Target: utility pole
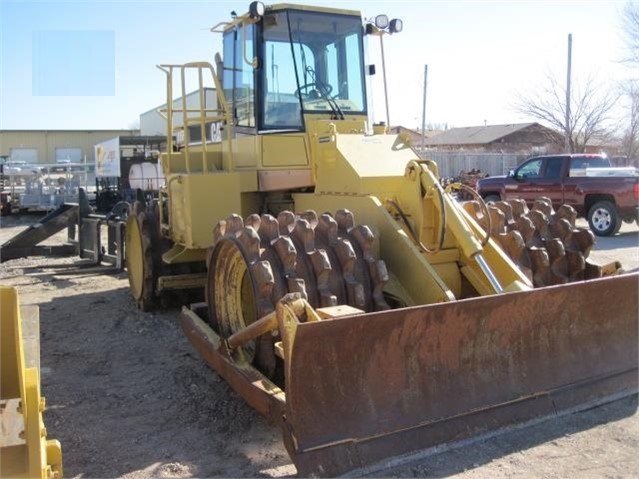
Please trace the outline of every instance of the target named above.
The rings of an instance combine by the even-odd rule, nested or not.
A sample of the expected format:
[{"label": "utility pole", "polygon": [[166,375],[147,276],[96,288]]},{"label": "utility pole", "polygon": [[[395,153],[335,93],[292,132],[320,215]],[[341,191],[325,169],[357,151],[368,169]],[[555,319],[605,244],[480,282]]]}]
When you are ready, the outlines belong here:
[{"label": "utility pole", "polygon": [[570,118],[571,114],[570,110],[571,88],[571,67],[572,45],[572,35],[570,32],[568,35],[568,47],[567,70],[566,97],[566,103],[565,110],[566,114],[565,119],[565,151],[569,153],[570,143]]},{"label": "utility pole", "polygon": [[426,106],[427,88],[427,84],[428,66],[426,63],[424,70],[424,77],[423,100],[422,123],[422,138],[421,149],[423,153],[425,146],[425,138],[426,116]]}]

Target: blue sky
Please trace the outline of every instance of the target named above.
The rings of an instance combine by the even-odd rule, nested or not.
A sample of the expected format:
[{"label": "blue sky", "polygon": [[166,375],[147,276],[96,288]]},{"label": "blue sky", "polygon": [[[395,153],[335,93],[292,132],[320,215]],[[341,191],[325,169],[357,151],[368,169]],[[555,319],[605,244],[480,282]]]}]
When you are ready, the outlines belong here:
[{"label": "blue sky", "polygon": [[115,30],[34,30],[32,36],[32,96],[115,96]]},{"label": "blue sky", "polygon": [[[529,121],[513,111],[511,106],[516,96],[539,88],[548,72],[563,82],[566,76],[567,36],[573,34],[573,79],[576,88],[591,74],[601,84],[612,88],[620,79],[639,74],[618,63],[624,54],[620,33],[620,13],[626,1],[423,1],[361,1],[341,0],[339,7],[360,10],[366,19],[381,13],[404,20],[404,32],[383,39],[388,77],[391,123],[414,127],[421,126],[424,64],[428,64],[427,123],[467,126]],[[0,129],[117,129],[134,127],[140,114],[165,102],[164,75],[154,66],[161,63],[182,63],[199,60],[212,61],[215,53],[221,50],[221,36],[209,32],[210,27],[229,18],[231,10],[243,12],[250,2],[154,0],[61,1],[22,1],[0,0]],[[374,120],[385,120],[381,74],[376,76],[373,86]],[[378,39],[371,40],[369,60],[381,67]],[[302,0],[295,2],[328,6],[335,2]]]}]

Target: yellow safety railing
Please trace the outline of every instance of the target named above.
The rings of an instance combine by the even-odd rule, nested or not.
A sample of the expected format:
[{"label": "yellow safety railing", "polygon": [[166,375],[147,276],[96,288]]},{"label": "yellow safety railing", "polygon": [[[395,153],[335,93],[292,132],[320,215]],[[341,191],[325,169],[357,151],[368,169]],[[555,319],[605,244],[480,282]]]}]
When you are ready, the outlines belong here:
[{"label": "yellow safety railing", "polygon": [[[167,96],[167,107],[159,112],[167,119],[167,158],[170,163],[171,154],[175,149],[174,134],[176,129],[173,123],[175,114],[181,115],[181,129],[184,135],[184,144],[181,151],[184,157],[186,172],[191,173],[190,159],[191,146],[189,126],[195,125],[199,126],[202,152],[202,172],[209,171],[206,159],[208,150],[206,130],[208,124],[218,122],[226,128],[226,133],[227,149],[229,161],[224,166],[230,170],[232,163],[232,120],[220,81],[213,66],[207,62],[192,62],[184,64],[162,64],[157,67],[166,74]],[[198,89],[198,105],[194,108],[187,106],[186,75],[187,70],[195,70],[197,75]],[[209,72],[214,82],[217,99],[217,106],[213,108],[207,106],[204,79],[204,71]],[[180,85],[180,106],[176,108],[173,96],[174,73],[176,69],[179,75]]]}]

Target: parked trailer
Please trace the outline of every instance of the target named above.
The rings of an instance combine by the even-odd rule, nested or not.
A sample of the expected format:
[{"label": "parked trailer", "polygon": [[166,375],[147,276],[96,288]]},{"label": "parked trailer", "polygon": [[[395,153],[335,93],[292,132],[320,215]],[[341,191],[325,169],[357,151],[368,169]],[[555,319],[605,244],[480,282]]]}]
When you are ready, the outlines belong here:
[{"label": "parked trailer", "polygon": [[136,199],[137,191],[141,190],[150,199],[156,197],[159,190],[164,184],[164,176],[158,164],[159,153],[166,149],[166,136],[135,136],[133,137],[118,137],[99,143],[95,145],[96,169],[95,173],[96,189],[96,210],[100,213],[109,213],[115,205],[123,201],[131,203]]}]

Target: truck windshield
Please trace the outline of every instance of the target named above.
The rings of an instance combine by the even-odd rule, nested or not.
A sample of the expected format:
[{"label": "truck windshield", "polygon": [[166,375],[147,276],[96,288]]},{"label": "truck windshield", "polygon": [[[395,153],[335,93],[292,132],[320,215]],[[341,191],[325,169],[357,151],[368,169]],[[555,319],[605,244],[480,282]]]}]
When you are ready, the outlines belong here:
[{"label": "truck windshield", "polygon": [[342,117],[349,114],[366,114],[366,102],[364,85],[362,27],[361,18],[354,16],[291,10],[284,10],[266,15],[263,20],[262,82],[263,88],[263,128],[302,128],[302,113],[328,113],[335,117]]}]

